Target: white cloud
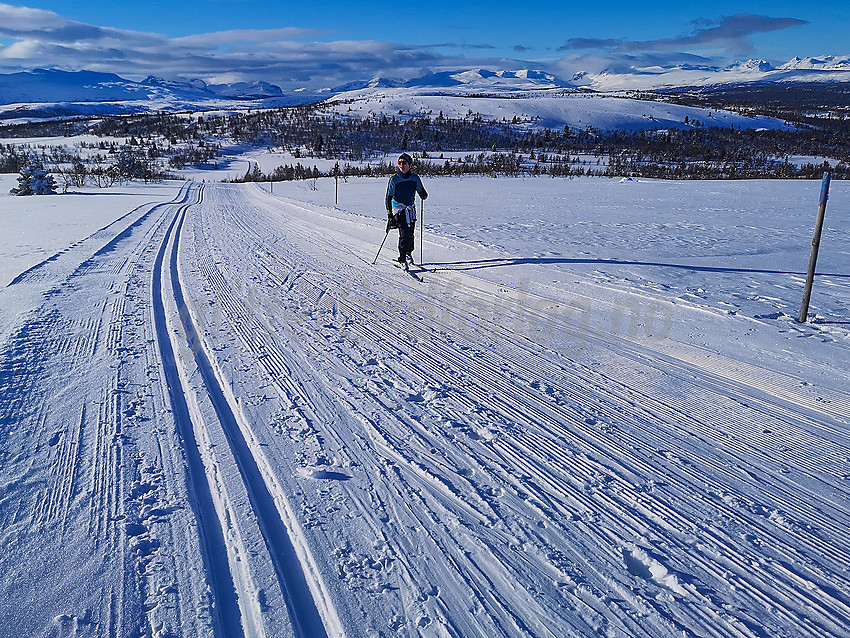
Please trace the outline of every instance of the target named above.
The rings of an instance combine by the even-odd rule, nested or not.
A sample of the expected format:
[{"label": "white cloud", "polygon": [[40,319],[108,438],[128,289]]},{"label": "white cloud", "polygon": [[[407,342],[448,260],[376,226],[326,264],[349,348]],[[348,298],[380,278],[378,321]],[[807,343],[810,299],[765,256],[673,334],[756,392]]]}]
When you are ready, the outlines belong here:
[{"label": "white cloud", "polygon": [[124,46],[155,46],[164,44],[169,40],[163,36],[127,30],[100,27],[66,19],[51,11],[21,7],[0,3],[0,36],[22,40],[29,40],[59,44],[91,43],[104,45],[120,43]]},{"label": "white cloud", "polygon": [[691,34],[673,38],[665,38],[648,41],[635,41],[608,39],[572,38],[559,51],[593,49],[626,52],[645,51],[681,51],[705,48],[720,48],[733,55],[754,53],[752,38],[753,34],[774,32],[807,24],[804,20],[792,18],[778,18],[749,14],[739,14],[721,18],[716,21],[700,20],[694,21],[695,30]]},{"label": "white cloud", "polygon": [[244,43],[265,44],[289,40],[302,40],[316,37],[326,34],[322,31],[303,29],[292,27],[286,28],[259,30],[233,30],[203,34],[199,34],[171,39],[170,42],[175,45],[209,50],[225,45],[232,45],[236,43]]},{"label": "white cloud", "polygon": [[[450,43],[414,46],[382,41],[356,40],[327,41],[329,32],[291,27],[232,30],[173,38],[160,34],[96,26],[70,20],[54,12],[0,3],[0,37],[8,47],[0,46],[0,71],[11,72],[41,67],[114,73],[133,80],[155,75],[171,78],[199,78],[208,81],[268,81],[288,90],[304,87],[321,88],[374,77],[411,78],[434,72],[478,67],[511,70],[540,67],[568,80],[575,72],[638,71],[654,66],[721,64],[721,53],[751,51],[753,34],[784,30],[804,23],[800,20],[740,14],[711,22],[694,23],[691,35],[645,42],[618,40],[573,39],[558,50],[566,57],[533,62],[500,58],[453,56],[437,52],[460,47]],[[518,45],[515,49],[519,55],[526,48]],[[491,45],[476,45],[482,52]]]},{"label": "white cloud", "polygon": [[172,38],[163,35],[94,26],[70,20],[50,11],[0,4],[0,37],[11,39],[13,43],[0,51],[0,64],[7,72],[41,67],[118,73],[133,80],[151,74],[169,77],[198,77],[209,80],[226,77],[236,80],[266,80],[286,87],[305,86],[326,86],[381,74],[399,76],[446,62],[445,58],[425,50],[388,42],[368,41],[320,41],[327,32],[295,28],[280,28],[261,30],[234,30]]}]

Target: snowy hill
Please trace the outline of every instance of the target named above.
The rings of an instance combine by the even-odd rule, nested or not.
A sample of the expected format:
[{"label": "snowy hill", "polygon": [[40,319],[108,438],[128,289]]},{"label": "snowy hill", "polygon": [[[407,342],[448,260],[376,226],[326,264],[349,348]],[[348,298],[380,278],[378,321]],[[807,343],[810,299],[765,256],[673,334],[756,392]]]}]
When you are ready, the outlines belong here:
[{"label": "snowy hill", "polygon": [[603,94],[563,90],[513,91],[495,95],[491,93],[439,91],[431,87],[411,88],[363,89],[338,94],[327,101],[328,108],[340,114],[363,117],[382,116],[401,118],[423,115],[436,118],[441,114],[450,119],[462,119],[471,115],[481,116],[485,120],[504,121],[527,126],[561,129],[565,126],[582,129],[590,127],[602,130],[652,130],[698,126],[714,126],[769,129],[786,128],[787,123],[779,119],[761,116],[751,117],[729,111],[672,104],[661,101],[646,101]]},{"label": "snowy hill", "polygon": [[[329,92],[326,103],[338,113],[364,117],[385,115],[389,117],[443,116],[456,119],[475,114],[485,119],[559,129],[565,126],[584,129],[590,126],[602,130],[652,130],[705,125],[712,126],[777,129],[788,126],[784,121],[765,117],[749,117],[726,111],[633,99],[582,89],[579,85],[593,82],[586,76],[576,82],[567,82],[541,70],[499,71],[473,69],[428,74],[405,82],[380,78],[364,84],[354,83]],[[763,60],[735,66],[735,80],[746,77],[759,78],[773,68]],[[708,69],[687,69],[691,73],[709,73]]]}]

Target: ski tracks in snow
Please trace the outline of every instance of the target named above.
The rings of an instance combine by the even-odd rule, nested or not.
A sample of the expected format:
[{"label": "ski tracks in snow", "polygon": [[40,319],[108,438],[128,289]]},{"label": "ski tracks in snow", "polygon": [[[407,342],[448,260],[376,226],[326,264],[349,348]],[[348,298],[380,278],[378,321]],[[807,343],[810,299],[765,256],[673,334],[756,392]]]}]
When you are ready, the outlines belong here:
[{"label": "ski tracks in snow", "polygon": [[211,626],[205,580],[192,573],[200,559],[184,485],[180,481],[180,446],[172,436],[158,378],[159,358],[153,347],[151,324],[145,317],[150,308],[150,264],[176,207],[186,202],[191,190],[186,185],[170,203],[144,205],[125,214],[111,224],[24,273],[2,292],[10,298],[43,293],[42,303],[11,332],[0,357],[0,433],[3,439],[0,508],[3,547],[0,616],[9,635],[165,635],[183,627],[189,633],[202,633]]},{"label": "ski tracks in snow", "polygon": [[208,545],[206,553],[216,599],[226,603],[217,607],[219,626],[224,635],[277,636],[337,636],[343,632],[315,577],[316,571],[282,490],[277,485],[243,418],[236,398],[222,382],[215,363],[185,301],[178,263],[181,232],[186,216],[186,208],[174,222],[154,268],[154,313],[169,389],[186,446],[193,486],[200,494],[196,500]]},{"label": "ski tracks in snow", "polygon": [[[142,207],[20,276],[9,288],[52,283],[41,307],[9,336],[0,359],[1,542],[15,550],[1,555],[0,601],[46,598],[40,610],[0,602],[0,621],[19,635],[417,636],[697,636],[742,638],[844,636],[850,623],[847,459],[850,398],[665,337],[596,331],[582,301],[551,285],[545,295],[491,283],[471,272],[435,272],[419,282],[384,263],[370,267],[373,233],[354,215],[268,196],[254,187],[186,184],[171,203]],[[610,300],[592,299],[618,326],[624,315]]]},{"label": "ski tracks in snow", "polygon": [[[235,396],[222,385],[184,303],[179,265],[180,239],[187,212],[202,205],[203,185],[187,183],[171,203],[143,206],[19,276],[9,288],[38,284],[45,289],[44,303],[9,336],[0,360],[3,474],[0,508],[4,552],[0,619],[14,635],[187,636],[336,636],[344,634],[300,532],[298,521],[246,426]],[[39,598],[46,602],[36,608],[20,602]]]},{"label": "ski tracks in snow", "polygon": [[263,470],[289,496],[307,545],[322,559],[318,575],[347,631],[354,636],[391,627],[405,635],[648,635],[763,636],[791,631],[804,636],[841,635],[850,620],[844,569],[850,555],[842,530],[848,522],[846,478],[831,469],[846,456],[847,397],[808,391],[787,378],[664,341],[594,335],[569,311],[570,299],[549,299],[499,287],[471,276],[434,274],[424,286],[390,268],[369,266],[348,251],[369,253],[356,222],[340,223],[329,210],[269,198],[255,189],[212,187],[187,228],[185,286],[193,318],[216,365],[219,385],[231,388]]}]

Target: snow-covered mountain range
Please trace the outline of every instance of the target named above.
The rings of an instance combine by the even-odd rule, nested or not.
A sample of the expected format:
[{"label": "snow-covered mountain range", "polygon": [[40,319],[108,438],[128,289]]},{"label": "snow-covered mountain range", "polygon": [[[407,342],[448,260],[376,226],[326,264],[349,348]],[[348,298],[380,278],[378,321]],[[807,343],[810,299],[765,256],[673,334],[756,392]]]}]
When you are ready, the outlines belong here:
[{"label": "snow-covered mountain range", "polygon": [[241,105],[283,106],[315,102],[332,97],[343,98],[350,93],[361,99],[365,92],[403,89],[423,95],[494,95],[592,90],[606,92],[749,84],[850,82],[850,56],[825,56],[793,59],[776,67],[763,60],[750,60],[725,67],[698,65],[657,66],[575,73],[568,79],[543,70],[494,70],[482,68],[435,72],[408,80],[382,77],[321,89],[302,89],[285,93],[279,86],[263,81],[228,84],[209,84],[199,79],[169,80],[152,76],[140,81],[129,80],[114,74],[80,71],[74,72],[44,69],[0,75],[0,119],[160,111],[174,111],[237,107]]},{"label": "snow-covered mountain range", "polygon": [[259,100],[286,99],[279,87],[265,82],[243,82],[232,84],[208,84],[199,79],[176,81],[151,76],[141,81],[129,80],[113,74],[84,71],[71,72],[51,69],[38,69],[31,71],[0,75],[0,109],[5,119],[17,117],[47,117],[61,115],[88,115],[106,113],[126,113],[164,110],[169,111],[205,109],[230,106],[240,102],[254,102]]},{"label": "snow-covered mountain range", "polygon": [[140,82],[131,81],[114,74],[100,73],[89,71],[70,72],[58,70],[38,69],[34,71],[0,75],[0,104],[31,102],[91,101],[120,101],[144,99],[158,99],[164,97],[180,97],[184,99],[212,99],[216,98],[251,99],[281,96],[282,92],[279,87],[263,82],[226,85],[209,85],[201,80],[171,81],[151,76]]},{"label": "snow-covered mountain range", "polygon": [[633,66],[628,69],[606,70],[599,73],[579,73],[571,78],[571,84],[602,91],[664,89],[686,87],[704,87],[737,84],[766,84],[833,83],[850,81],[850,56],[829,56],[796,58],[776,67],[764,60],[748,60],[723,67],[696,64],[678,65],[670,67],[654,66],[641,67]]}]

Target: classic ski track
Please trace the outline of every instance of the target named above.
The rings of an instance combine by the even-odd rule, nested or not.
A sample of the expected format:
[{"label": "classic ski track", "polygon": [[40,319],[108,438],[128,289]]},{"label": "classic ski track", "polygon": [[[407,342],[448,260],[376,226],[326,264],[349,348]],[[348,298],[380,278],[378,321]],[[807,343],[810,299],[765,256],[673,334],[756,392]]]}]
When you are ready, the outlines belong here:
[{"label": "classic ski track", "polygon": [[[15,278],[11,286],[33,281],[46,282],[42,304],[5,343],[0,377],[14,385],[14,392],[4,394],[3,424],[26,424],[26,434],[11,429],[28,455],[31,469],[43,459],[48,463],[46,489],[29,499],[25,468],[13,498],[20,499],[16,517],[2,521],[4,526],[17,524],[31,501],[29,528],[35,540],[42,534],[54,535],[63,554],[91,562],[99,577],[86,585],[90,594],[79,595],[79,600],[102,601],[104,606],[87,610],[68,608],[53,620],[53,635],[88,635],[93,631],[109,637],[149,631],[156,627],[148,595],[157,595],[157,573],[144,573],[155,555],[158,541],[142,526],[137,524],[140,504],[129,491],[139,457],[135,435],[124,432],[125,413],[131,418],[126,375],[131,357],[124,343],[125,309],[132,282],[146,266],[145,259],[172,206],[185,196],[185,188],[170,202],[143,204],[103,228]],[[37,384],[44,376],[57,379],[67,374],[67,382],[49,385],[62,391],[46,397]],[[84,585],[74,565],[63,559],[54,569],[68,569],[67,584]],[[90,307],[77,306],[71,297],[91,294]],[[89,396],[83,389],[87,379],[97,391]],[[187,627],[199,627],[199,618],[187,618]],[[12,467],[21,465],[21,457],[6,458]],[[85,549],[92,552],[91,556],[76,556]],[[75,538],[74,533],[88,534],[88,539]],[[173,611],[179,622],[180,602]],[[169,533],[165,526],[158,528],[160,534]],[[31,413],[26,404],[40,407]],[[176,591],[171,600],[180,601]]]},{"label": "classic ski track", "polygon": [[[243,629],[247,635],[263,635],[269,612],[258,608],[250,610],[245,606],[256,600],[259,592],[271,593],[256,557],[260,551],[254,542],[251,552],[253,567],[246,567],[248,537],[252,535],[249,522],[255,517],[258,534],[265,546],[262,561],[273,569],[271,577],[277,580],[292,624],[285,629],[297,636],[343,636],[344,632],[323,585],[315,562],[301,539],[303,535],[287,501],[286,493],[277,483],[266,459],[229,388],[221,380],[221,374],[211,356],[211,351],[197,325],[191,303],[187,304],[184,296],[179,264],[181,233],[188,206],[180,212],[180,220],[171,233],[169,267],[170,295],[167,304],[180,314],[179,325],[171,326],[181,332],[180,343],[173,347],[191,351],[203,384],[203,401],[211,404],[215,414],[215,426],[210,417],[200,417],[196,406],[190,417],[199,435],[207,477],[219,476],[209,480],[222,530],[236,531],[236,541],[230,541],[231,532],[224,534],[230,560],[230,569],[241,609]],[[250,512],[237,512],[239,507],[228,493],[234,489],[245,494],[245,501],[250,503]],[[188,371],[180,375],[183,394],[189,397],[199,389],[190,387]],[[221,436],[229,449],[227,453],[210,442]],[[237,483],[222,474],[234,475],[229,465],[242,479]],[[233,635],[229,629],[224,635]],[[196,204],[203,203],[200,196]]]},{"label": "classic ski track", "polygon": [[183,358],[192,359],[191,350],[186,354],[190,337],[184,332],[180,322],[172,318],[186,312],[176,300],[175,281],[176,256],[179,244],[179,236],[187,208],[202,201],[202,186],[193,185],[194,201],[188,200],[174,211],[172,220],[159,248],[153,268],[152,309],[161,362],[177,426],[186,456],[187,468],[204,554],[207,577],[212,593],[215,616],[215,634],[221,636],[264,635],[262,626],[254,623],[256,616],[251,606],[258,592],[246,563],[245,533],[239,523],[237,508],[232,499],[238,496],[229,494],[223,474],[228,463],[210,450],[215,436],[214,425],[202,416],[198,403],[205,397],[198,397],[190,381],[191,372]]},{"label": "classic ski track", "polygon": [[[169,521],[173,498],[188,497],[193,487],[170,477],[186,477],[184,450],[172,424],[169,428],[155,429],[153,465],[130,469],[134,478],[131,489],[121,495],[123,510],[139,522],[131,540],[134,551],[127,560],[124,582],[132,580],[131,571],[141,571],[145,574],[141,583],[148,630],[168,633],[169,628],[202,633],[212,630],[214,622],[206,579],[196,576],[203,560],[203,534],[198,537],[196,526],[181,527]],[[185,183],[172,201],[155,205],[147,212],[163,211],[157,220],[147,226],[142,224],[150,214],[145,214],[115,236],[102,250],[106,256],[141,230],[141,236],[117,261],[127,277],[113,283],[112,319],[107,327],[103,347],[121,366],[138,354],[143,354],[146,364],[140,367],[128,366],[122,382],[102,404],[102,409],[115,415],[116,425],[108,430],[113,438],[123,437],[121,420],[125,418],[132,425],[135,418],[151,419],[156,414],[169,412],[167,390],[159,385],[160,375],[154,372],[164,366],[159,353],[154,319],[153,270],[159,253],[167,239],[176,210],[190,201],[191,186]],[[126,620],[121,591],[113,591],[109,608],[108,636],[126,635],[130,629]],[[170,547],[181,546],[181,552],[163,553],[154,565],[148,565],[146,556],[161,543]],[[156,383],[161,393],[150,390],[129,399],[123,399],[133,379],[141,387]],[[119,468],[129,463],[118,446],[115,457]],[[140,348],[137,339],[138,331],[149,335],[147,347]],[[188,551],[193,558],[186,564]]]},{"label": "classic ski track", "polygon": [[[123,339],[128,316],[124,311],[137,273],[148,266],[145,260],[167,223],[170,209],[186,199],[190,190],[185,185],[171,202],[139,206],[84,241],[109,239],[77,268],[68,279],[68,286],[76,279],[98,274],[111,275],[110,292],[115,293],[111,305],[105,298],[101,305],[97,322],[87,321],[94,335],[86,351],[79,351],[85,357],[105,356],[117,362],[116,371],[107,381],[98,400],[94,442],[89,453],[91,506],[88,530],[99,552],[122,565],[123,576],[111,586],[103,627],[107,636],[127,635],[137,624],[141,631],[151,631],[160,623],[148,597],[164,586],[158,577],[158,569],[146,575],[150,555],[156,551],[159,541],[151,534],[142,504],[130,493],[129,484],[135,472],[132,464],[140,462],[134,444],[120,442],[127,438],[123,431],[124,414],[131,415],[131,406],[125,405],[126,381],[122,372],[126,348]],[[181,626],[181,594],[190,600],[190,592],[175,589],[173,596],[175,625]],[[165,582],[172,586],[182,569],[174,566],[171,557],[164,556],[161,565],[171,563],[173,572],[165,574]],[[198,627],[200,617],[186,618],[188,626]],[[171,531],[159,526],[158,531],[165,539]],[[165,464],[167,457],[160,441],[160,457]],[[109,322],[104,327],[103,320],[108,309]],[[124,250],[113,257],[112,253],[120,248]],[[127,521],[135,521],[125,529]],[[132,238],[141,231],[137,241]],[[129,217],[130,224],[123,223]]]},{"label": "classic ski track", "polygon": [[[541,470],[551,460],[541,456],[539,450],[542,443],[547,454],[555,454],[566,442],[552,432],[540,431],[539,422],[562,425],[565,415],[562,410],[553,409],[549,399],[541,400],[538,390],[531,392],[532,383],[542,384],[565,374],[565,367],[534,355],[524,343],[516,341],[509,344],[510,348],[526,349],[524,360],[536,360],[535,369],[521,368],[513,361],[498,357],[496,363],[490,363],[484,358],[466,355],[447,361],[446,352],[456,354],[463,350],[440,348],[428,349],[428,340],[422,340],[412,352],[420,357],[415,362],[421,379],[444,378],[449,385],[457,380],[443,371],[447,362],[454,371],[473,370],[472,380],[481,379],[502,391],[497,393],[480,388],[475,403],[482,405],[493,402],[497,396],[519,395],[521,399],[504,402],[499,409],[511,420],[524,425],[527,431],[523,436],[517,435],[514,441],[518,443],[527,437],[528,443],[514,450],[503,445],[498,451],[506,460],[499,466],[502,477],[510,477],[512,468],[528,466],[529,458],[540,464],[531,466],[537,478],[546,476]],[[548,492],[542,490],[536,495],[542,514],[554,504],[566,518],[574,514],[575,502],[555,503],[551,494],[566,494],[579,501],[586,511],[598,516],[610,515],[612,511],[626,511],[637,508],[635,525],[630,533],[616,539],[621,548],[633,539],[645,538],[647,518],[656,528],[656,538],[663,539],[674,533],[682,539],[694,530],[690,519],[667,507],[658,499],[651,498],[635,489],[634,481],[638,469],[643,476],[658,476],[649,460],[641,463],[633,456],[626,459],[637,467],[623,469],[613,482],[618,491],[629,498],[616,498],[604,490],[594,493],[593,498],[581,499],[582,489],[568,476],[558,477],[561,482],[551,482]],[[270,276],[276,273],[278,282],[289,282],[288,292],[301,292],[310,303],[318,304],[349,317],[381,314],[376,306],[353,306],[343,287],[335,293],[327,288],[329,282],[339,278],[332,271],[321,273],[322,267],[314,263],[315,273],[302,273],[292,281],[292,267],[298,267],[297,261],[290,265],[282,273],[277,254],[261,250],[265,238],[256,232],[257,224],[241,222],[234,216],[241,232],[254,237],[254,256],[264,260],[263,267]],[[606,380],[608,388],[621,386],[622,393],[618,391],[607,398],[619,405],[597,415],[615,422],[622,421],[622,410],[636,411],[636,417],[628,424],[639,431],[640,436],[631,436],[630,441],[638,449],[646,446],[642,437],[652,436],[669,449],[672,439],[661,437],[645,425],[667,412],[669,426],[680,419],[684,422],[679,426],[686,435],[690,427],[703,425],[700,420],[689,416],[690,407],[683,403],[678,412],[671,413],[663,404],[653,400],[650,392],[634,392],[640,388],[632,384],[625,386],[609,377],[595,375]],[[799,588],[788,587],[783,593],[784,581],[777,588],[759,592],[775,579],[768,567],[787,578],[787,568],[780,566],[759,566],[756,570],[747,562],[728,562],[737,555],[733,550],[722,554],[718,551],[713,558],[701,558],[694,554],[706,574],[713,574],[717,583],[725,579],[723,571],[731,568],[756,601],[762,604],[777,604],[776,596],[791,601],[800,595]],[[840,632],[840,628],[850,617],[845,597],[826,596],[822,604],[812,593],[809,597],[827,631]],[[770,536],[771,525],[766,516],[726,504],[722,498],[713,498],[709,503],[718,516],[739,524],[755,525],[761,533]],[[612,447],[600,447],[599,431],[572,415],[568,422],[577,432],[584,432],[577,441],[597,453],[599,458],[622,460],[622,452]],[[384,328],[384,322],[375,320],[370,322],[352,322],[352,328],[379,343],[396,344],[400,354],[404,353],[398,334]],[[755,398],[738,384],[719,384],[715,374],[700,375],[701,388],[708,389],[719,386],[723,400],[753,403]],[[699,463],[707,462],[682,445],[676,452],[690,464],[683,467],[667,467],[681,473],[697,489],[704,489],[705,474],[698,471]],[[741,483],[740,473],[734,468],[724,467],[729,459],[718,458],[714,463],[714,469],[729,477],[729,482],[712,486],[716,494],[735,494]],[[590,384],[581,382],[580,376],[574,373],[570,389],[587,389],[570,397],[577,401],[599,406],[599,396]],[[392,454],[394,460],[401,460],[416,474],[422,476],[423,469],[394,451],[400,447],[372,424],[373,432],[384,441],[384,448]],[[835,547],[814,543],[810,534],[801,529],[795,536],[808,547],[808,552],[822,561]],[[796,576],[798,582],[815,584],[820,579],[826,580],[846,558],[846,552],[836,559],[836,564],[818,573],[816,564],[806,577]],[[731,536],[720,534],[710,525],[704,525],[699,532],[715,532],[712,541],[720,548],[734,548],[737,541]],[[752,478],[746,477],[743,482],[758,495],[760,500],[751,500],[752,508],[760,509],[762,501],[773,497]],[[793,511],[801,515],[800,521],[808,521],[812,513],[810,508],[797,509],[788,499],[775,499],[773,504],[780,506],[782,512]],[[652,367],[664,367],[655,359],[653,350],[634,346],[635,362],[644,364],[648,359]],[[434,474],[429,481],[432,487],[438,487],[445,498],[463,499],[450,491]],[[817,517],[816,522],[834,533],[840,530],[842,521],[830,521],[828,516]],[[443,324],[438,328],[451,334],[454,340],[476,332],[469,327],[460,334],[455,327]],[[797,548],[783,546],[775,537],[781,555],[796,557]],[[773,408],[758,400],[767,422],[774,422]],[[219,293],[228,288],[223,277],[215,284],[218,274],[211,276]],[[608,530],[620,528],[625,522],[620,518],[609,520]],[[466,351],[475,353],[475,339],[464,339]],[[290,364],[269,371],[276,374],[286,370],[291,374],[295,366]],[[513,382],[502,382],[505,369],[513,369]],[[528,486],[506,479],[515,489],[528,491]],[[596,465],[589,461],[586,472],[591,479]],[[478,461],[485,461],[479,449],[470,455]],[[462,503],[458,512],[470,514],[470,506]],[[793,622],[794,607],[789,607],[785,618]],[[354,412],[361,408],[350,398],[350,409]],[[595,499],[606,498],[606,507],[600,508]],[[287,226],[287,232],[296,232],[298,222]],[[428,438],[428,432],[422,427],[416,434]],[[810,416],[807,421],[817,429],[819,423]],[[323,239],[312,234],[310,240],[321,244]],[[747,459],[733,457],[734,462],[748,464]],[[523,385],[515,380],[523,378],[534,380]],[[726,560],[727,564],[716,567],[714,560]],[[599,573],[600,585],[606,582],[606,574]],[[577,462],[577,457],[573,455],[567,459],[571,465]],[[794,415],[793,409],[784,408],[784,415]],[[693,366],[685,366],[685,370],[693,375],[695,371]],[[568,384],[561,382],[557,389],[562,392]],[[683,370],[679,364],[672,372],[679,374]],[[287,390],[297,397],[298,387]],[[391,278],[378,274],[388,284]],[[482,505],[472,501],[472,510]],[[623,400],[631,394],[635,396],[635,400]],[[705,552],[710,554],[711,548],[706,544]],[[255,325],[250,331],[256,338]],[[820,498],[814,490],[810,496]],[[237,304],[238,300],[231,298],[230,303]],[[842,488],[837,482],[832,488]],[[278,356],[285,358],[282,349]],[[836,505],[826,500],[825,505]],[[529,409],[534,418],[529,418]]]}]

